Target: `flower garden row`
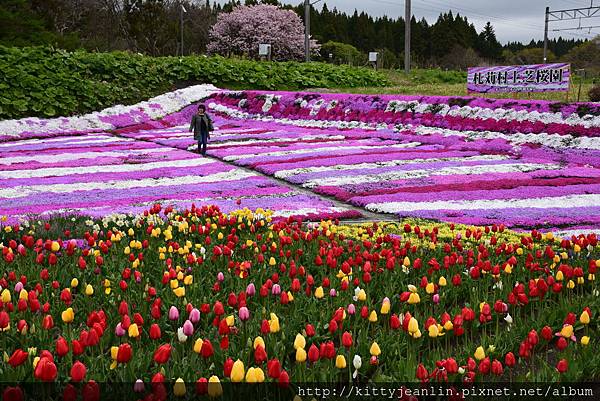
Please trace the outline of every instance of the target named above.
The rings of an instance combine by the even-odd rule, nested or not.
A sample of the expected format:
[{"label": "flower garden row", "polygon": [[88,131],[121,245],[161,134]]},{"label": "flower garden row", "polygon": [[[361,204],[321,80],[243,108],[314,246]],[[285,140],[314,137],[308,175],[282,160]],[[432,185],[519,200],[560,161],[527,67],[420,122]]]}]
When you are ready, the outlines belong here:
[{"label": "flower garden row", "polygon": [[[284,388],[311,381],[350,383],[409,381],[451,383],[502,381],[572,381],[599,378],[600,358],[597,352],[599,307],[596,271],[600,265],[600,249],[595,234],[561,240],[538,232],[518,235],[500,226],[475,227],[426,224],[342,226],[326,222],[306,226],[293,219],[276,221],[245,211],[225,215],[212,206],[178,211],[154,205],[138,218],[105,218],[78,241],[65,232],[59,237],[49,237],[52,223],[41,223],[29,228],[12,225],[2,228],[0,295],[0,344],[5,353],[0,370],[4,382],[29,381],[59,383],[69,400],[77,397],[76,383],[88,383],[82,391],[85,400],[97,399],[98,382],[129,382],[137,398],[165,400],[169,394],[198,393],[219,396],[228,382],[273,382]],[[4,388],[5,396],[18,396],[23,389]]]}]

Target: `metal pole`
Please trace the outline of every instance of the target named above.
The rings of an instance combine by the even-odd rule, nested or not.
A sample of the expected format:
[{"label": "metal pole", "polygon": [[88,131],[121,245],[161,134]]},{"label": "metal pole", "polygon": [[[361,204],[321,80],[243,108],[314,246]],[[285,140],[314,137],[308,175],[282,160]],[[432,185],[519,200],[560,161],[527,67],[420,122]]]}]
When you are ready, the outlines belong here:
[{"label": "metal pole", "polygon": [[310,6],[311,8],[310,0],[306,0],[304,1],[305,9],[305,58],[306,62],[310,62]]},{"label": "metal pole", "polygon": [[405,54],[405,71],[407,74],[410,73],[410,68],[411,58],[410,53],[411,31],[411,0],[405,0],[405,50],[404,48]]},{"label": "metal pole", "polygon": [[180,8],[180,25],[181,43],[181,56],[185,55],[184,54],[184,40],[183,21],[183,14],[184,10],[182,5]]},{"label": "metal pole", "polygon": [[544,37],[543,58],[543,62],[546,63],[547,59],[547,52],[548,32],[549,12],[549,7],[546,7],[545,12],[545,20]]}]

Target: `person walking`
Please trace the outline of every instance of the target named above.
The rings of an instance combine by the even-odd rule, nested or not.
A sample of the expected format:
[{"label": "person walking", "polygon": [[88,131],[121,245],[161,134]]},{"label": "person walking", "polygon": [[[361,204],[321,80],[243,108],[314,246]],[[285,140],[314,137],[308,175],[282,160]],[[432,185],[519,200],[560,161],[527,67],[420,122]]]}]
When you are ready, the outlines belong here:
[{"label": "person walking", "polygon": [[199,104],[197,113],[193,115],[190,126],[189,130],[194,133],[194,139],[198,141],[198,153],[205,155],[206,153],[207,142],[210,138],[210,132],[214,130],[214,129],[211,117],[206,113],[206,108],[204,104]]}]

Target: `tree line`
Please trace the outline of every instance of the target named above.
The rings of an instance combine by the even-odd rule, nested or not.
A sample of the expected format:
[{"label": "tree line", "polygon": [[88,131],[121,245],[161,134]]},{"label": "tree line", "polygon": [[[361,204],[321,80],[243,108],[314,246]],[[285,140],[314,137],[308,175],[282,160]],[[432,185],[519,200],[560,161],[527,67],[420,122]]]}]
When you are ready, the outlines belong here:
[{"label": "tree line", "polygon": [[[186,11],[184,15],[184,54],[205,54],[209,38],[209,32],[219,14],[230,11],[237,5],[263,3],[279,5],[278,0],[235,0],[223,4],[208,0],[3,0],[0,5],[0,44],[10,46],[51,45],[67,49],[84,48],[97,51],[126,50],[156,56],[181,54],[179,19],[182,5]],[[497,39],[492,24],[488,22],[479,33],[466,16],[449,11],[441,14],[435,22],[431,23],[424,19],[411,19],[411,52],[415,65],[422,67],[438,67],[462,69],[470,65],[490,64],[502,62],[515,63],[541,63],[541,41],[532,41],[528,43],[512,42],[502,45]],[[331,62],[365,65],[368,51],[379,51],[384,67],[399,67],[403,58],[405,22],[403,18],[373,17],[364,12],[346,13],[330,7],[325,3],[321,8],[313,7],[311,13],[311,34],[321,45],[321,60]],[[563,57],[585,41],[559,38],[548,41],[550,61]],[[304,14],[303,4],[281,6],[294,10],[303,20]]]}]

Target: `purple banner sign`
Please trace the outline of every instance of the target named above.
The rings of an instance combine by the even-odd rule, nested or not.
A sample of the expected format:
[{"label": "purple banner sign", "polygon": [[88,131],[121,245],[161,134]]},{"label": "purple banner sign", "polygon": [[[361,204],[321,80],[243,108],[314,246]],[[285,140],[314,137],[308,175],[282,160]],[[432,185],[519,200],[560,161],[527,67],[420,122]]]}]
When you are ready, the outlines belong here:
[{"label": "purple banner sign", "polygon": [[512,66],[474,67],[468,69],[467,84],[467,90],[470,92],[487,93],[502,92],[534,92],[557,91],[569,91],[570,65],[566,63],[556,63],[554,64],[544,64]]}]

